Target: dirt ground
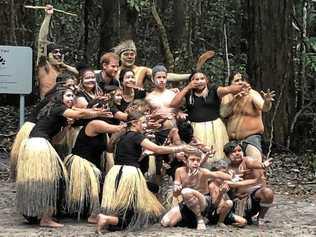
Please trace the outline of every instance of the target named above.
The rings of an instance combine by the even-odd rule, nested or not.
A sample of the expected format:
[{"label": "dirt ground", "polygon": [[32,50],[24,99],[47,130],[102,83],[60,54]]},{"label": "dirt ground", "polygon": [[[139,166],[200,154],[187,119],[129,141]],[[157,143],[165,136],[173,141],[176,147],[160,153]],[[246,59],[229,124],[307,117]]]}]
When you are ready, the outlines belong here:
[{"label": "dirt ground", "polygon": [[[267,216],[266,220],[269,220],[264,228],[259,229],[255,226],[248,226],[242,229],[238,229],[233,227],[222,228],[213,226],[208,227],[206,231],[198,231],[185,228],[163,228],[157,224],[141,231],[137,232],[118,232],[110,233],[105,231],[102,236],[124,236],[128,237],[135,236],[147,237],[166,236],[214,236],[218,237],[253,236],[316,236],[316,194],[303,198],[299,198],[292,195],[280,194],[276,194],[276,206],[271,209]],[[0,182],[0,236],[11,237],[11,236],[18,237],[26,236],[29,237],[37,236],[46,237],[52,236],[56,237],[63,236],[71,237],[84,236],[84,237],[97,236],[94,232],[96,226],[88,224],[83,221],[79,223],[72,219],[67,218],[59,221],[65,225],[65,227],[58,229],[41,228],[37,226],[26,224],[23,217],[16,212],[15,205],[15,184],[2,180]]]}]

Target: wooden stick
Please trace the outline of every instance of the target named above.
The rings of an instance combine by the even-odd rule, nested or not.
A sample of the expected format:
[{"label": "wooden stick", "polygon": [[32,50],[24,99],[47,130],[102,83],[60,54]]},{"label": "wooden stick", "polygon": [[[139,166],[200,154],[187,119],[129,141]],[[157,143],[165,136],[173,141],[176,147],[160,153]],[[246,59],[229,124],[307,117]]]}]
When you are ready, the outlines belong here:
[{"label": "wooden stick", "polygon": [[[59,12],[64,14],[73,16],[77,16],[77,14],[72,13],[61,10],[54,8],[53,9],[54,11]],[[25,8],[34,9],[46,9],[46,7],[44,6],[36,6],[24,5]]]}]

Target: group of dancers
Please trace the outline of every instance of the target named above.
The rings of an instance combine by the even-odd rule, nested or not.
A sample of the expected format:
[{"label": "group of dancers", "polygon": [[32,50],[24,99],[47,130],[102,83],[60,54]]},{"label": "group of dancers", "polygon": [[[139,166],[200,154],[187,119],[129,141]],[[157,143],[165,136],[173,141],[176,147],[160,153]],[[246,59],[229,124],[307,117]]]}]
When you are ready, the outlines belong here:
[{"label": "group of dancers", "polygon": [[[237,72],[232,74],[229,86],[217,86],[201,71],[185,74],[168,73],[166,67],[160,64],[152,68],[135,65],[136,47],[132,40],[122,42],[111,52],[104,53],[100,59],[100,72],[85,65],[78,65],[75,69],[64,63],[61,46],[53,44],[43,45],[47,25],[53,12],[52,6],[47,5],[44,23],[41,27],[39,45],[41,54],[38,61],[38,77],[41,100],[34,108],[28,121],[20,129],[15,139],[11,152],[11,177],[16,180],[17,209],[29,222],[48,227],[63,227],[56,218],[67,215],[96,224],[96,230],[100,233],[103,229],[114,230],[136,230],[158,222],[164,227],[178,226],[191,228],[206,229],[206,225],[218,224],[242,227],[255,221],[259,225],[263,225],[266,212],[273,204],[273,192],[266,184],[265,169],[271,165],[271,159],[263,161],[262,157],[261,140],[264,129],[261,113],[270,110],[274,95],[273,91],[259,93],[251,87],[245,74]],[[167,80],[187,80],[187,85],[181,90],[167,87]],[[151,79],[153,86],[151,90],[144,89],[145,79]],[[163,188],[166,180],[174,186],[172,190]]]}]

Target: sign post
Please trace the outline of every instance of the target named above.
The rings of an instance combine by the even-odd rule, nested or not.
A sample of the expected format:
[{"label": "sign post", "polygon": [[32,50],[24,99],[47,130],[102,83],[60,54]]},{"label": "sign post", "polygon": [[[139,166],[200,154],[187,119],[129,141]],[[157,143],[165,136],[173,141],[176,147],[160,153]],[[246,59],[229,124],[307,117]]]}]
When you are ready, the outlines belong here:
[{"label": "sign post", "polygon": [[32,50],[30,47],[12,46],[0,46],[0,94],[20,94],[20,128],[24,122],[25,108],[25,95],[31,93],[32,89]]}]

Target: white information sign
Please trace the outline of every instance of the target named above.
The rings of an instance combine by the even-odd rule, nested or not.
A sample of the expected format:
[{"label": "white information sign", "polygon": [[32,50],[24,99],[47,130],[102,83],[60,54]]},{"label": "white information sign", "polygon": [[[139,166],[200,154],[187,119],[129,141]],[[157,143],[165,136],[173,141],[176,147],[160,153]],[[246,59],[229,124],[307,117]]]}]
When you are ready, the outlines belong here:
[{"label": "white information sign", "polygon": [[30,47],[10,46],[0,46],[0,94],[30,94],[32,91],[32,50]]}]

